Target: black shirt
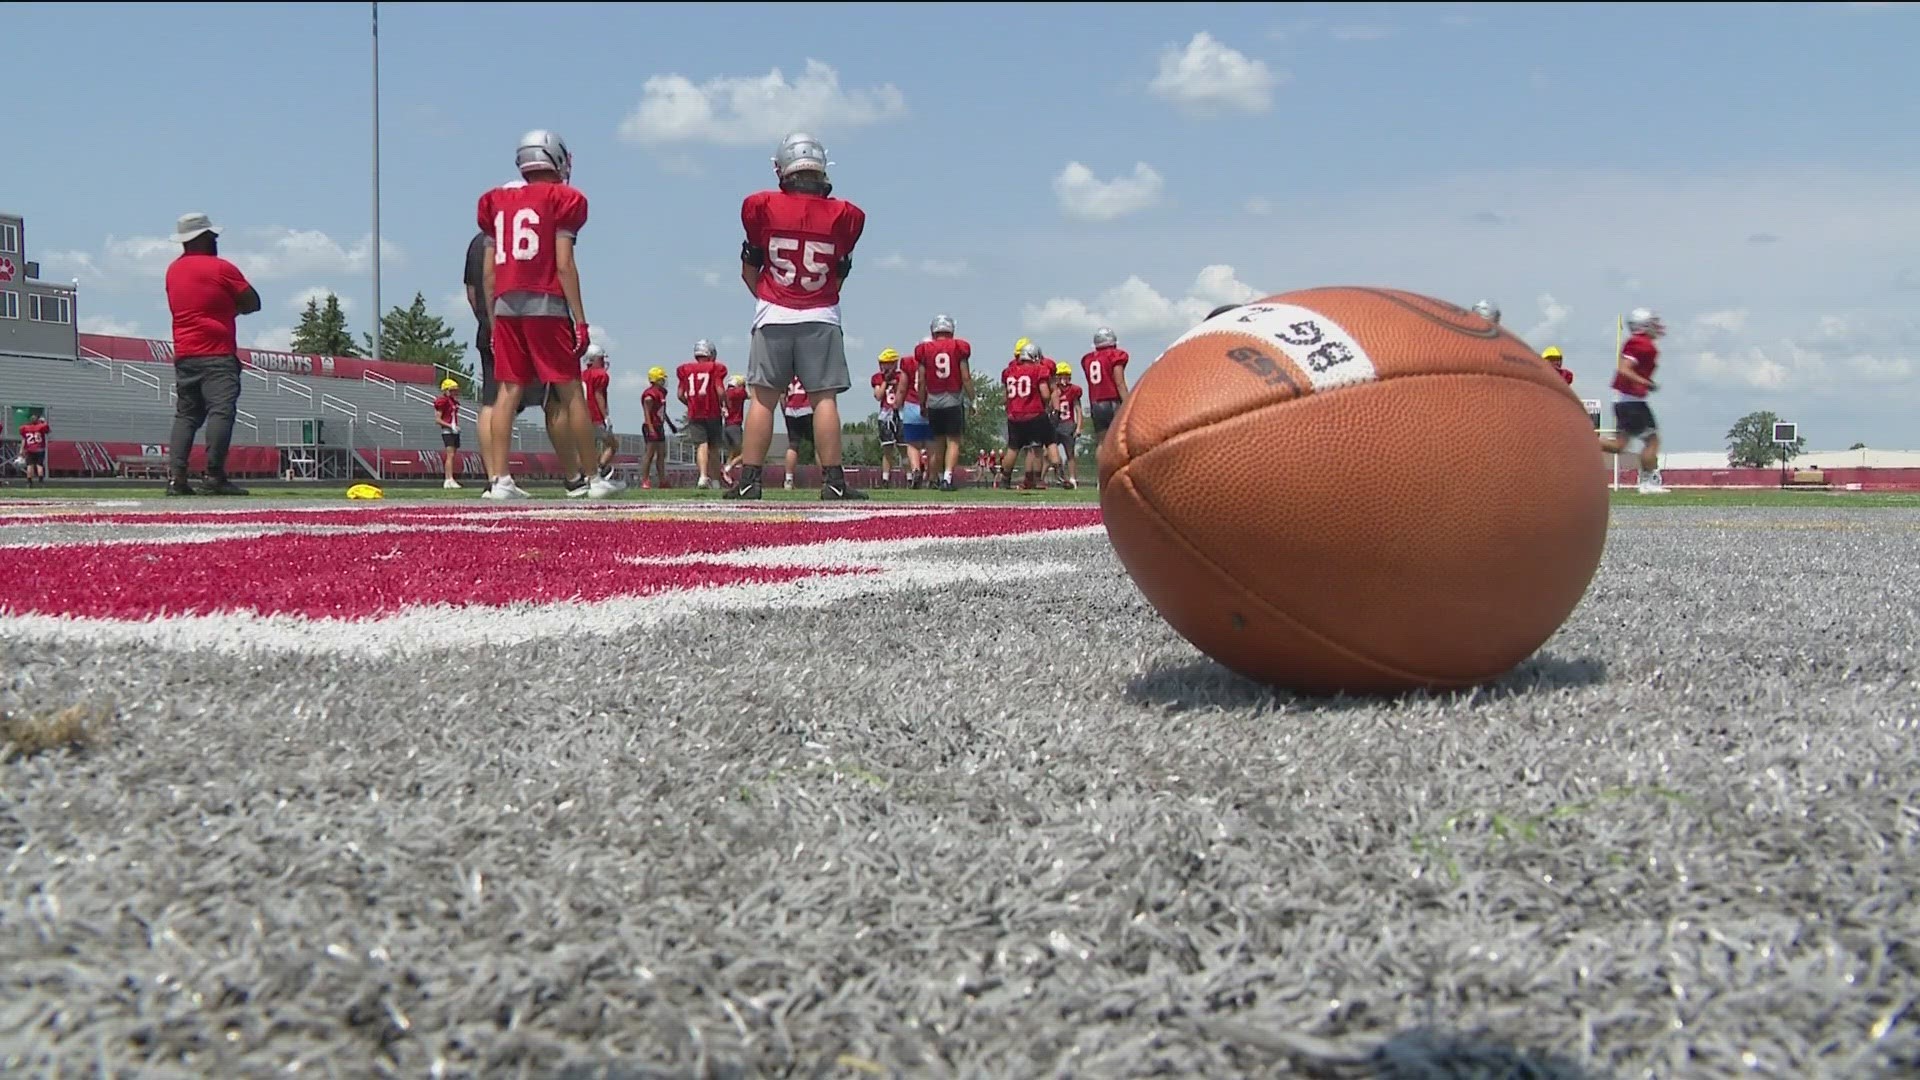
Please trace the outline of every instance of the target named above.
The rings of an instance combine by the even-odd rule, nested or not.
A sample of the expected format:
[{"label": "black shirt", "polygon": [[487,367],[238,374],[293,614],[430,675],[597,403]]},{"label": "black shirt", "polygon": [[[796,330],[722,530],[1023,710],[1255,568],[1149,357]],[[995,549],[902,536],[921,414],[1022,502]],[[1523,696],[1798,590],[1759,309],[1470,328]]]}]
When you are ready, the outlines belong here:
[{"label": "black shirt", "polygon": [[490,329],[485,292],[484,263],[486,256],[486,244],[490,238],[483,232],[477,232],[470,242],[465,261],[464,284],[472,288],[475,298],[470,304],[478,325],[478,340],[485,341],[490,346]]}]

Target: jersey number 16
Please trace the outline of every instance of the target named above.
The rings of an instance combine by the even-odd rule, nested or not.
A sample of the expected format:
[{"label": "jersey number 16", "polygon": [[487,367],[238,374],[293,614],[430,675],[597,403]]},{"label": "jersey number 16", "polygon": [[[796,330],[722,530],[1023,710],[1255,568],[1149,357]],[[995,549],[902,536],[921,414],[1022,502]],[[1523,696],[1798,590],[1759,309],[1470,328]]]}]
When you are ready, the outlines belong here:
[{"label": "jersey number 16", "polygon": [[[534,227],[540,223],[539,213],[531,208],[522,208],[516,212],[512,220],[513,227],[511,247],[512,258],[517,261],[529,261],[537,257],[540,250],[540,238]],[[505,211],[497,211],[494,218],[494,261],[497,266],[507,261],[509,246],[506,230],[507,224]]]}]

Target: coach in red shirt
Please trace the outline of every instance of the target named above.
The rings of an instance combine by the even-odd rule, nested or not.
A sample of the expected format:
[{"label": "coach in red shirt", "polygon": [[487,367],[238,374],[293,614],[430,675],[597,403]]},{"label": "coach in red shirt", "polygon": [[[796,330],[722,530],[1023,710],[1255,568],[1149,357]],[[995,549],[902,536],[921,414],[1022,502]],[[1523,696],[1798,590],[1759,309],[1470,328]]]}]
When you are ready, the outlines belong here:
[{"label": "coach in red shirt", "polygon": [[183,245],[183,254],[170,264],[164,281],[172,316],[176,377],[176,414],[171,435],[169,495],[194,495],[187,479],[189,457],[196,433],[205,425],[207,478],[199,493],[211,495],[246,495],[246,490],[231,483],[224,471],[242,383],[236,335],[237,315],[260,311],[261,298],[237,267],[217,254],[218,230],[205,214],[193,213],[179,217],[173,240]]}]

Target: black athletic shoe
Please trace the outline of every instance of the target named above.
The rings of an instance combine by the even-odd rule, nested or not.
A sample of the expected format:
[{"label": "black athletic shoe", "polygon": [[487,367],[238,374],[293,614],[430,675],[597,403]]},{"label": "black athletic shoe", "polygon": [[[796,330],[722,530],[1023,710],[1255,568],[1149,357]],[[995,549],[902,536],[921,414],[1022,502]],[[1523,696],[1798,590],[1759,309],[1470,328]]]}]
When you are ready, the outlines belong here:
[{"label": "black athletic shoe", "polygon": [[169,497],[178,496],[195,496],[199,494],[190,485],[185,477],[176,477],[170,479],[167,486],[166,493]]},{"label": "black athletic shoe", "polygon": [[954,492],[956,489],[954,482],[951,478],[943,478],[939,481],[938,490],[944,492]]},{"label": "black athletic shoe", "polygon": [[852,501],[867,500],[871,497],[865,492],[852,487],[843,480],[837,482],[829,481],[823,484],[820,496],[821,501]]},{"label": "black athletic shoe", "polygon": [[722,493],[722,498],[728,500],[742,499],[747,500],[763,500],[764,491],[762,482],[758,478],[750,480],[743,477]]},{"label": "black athletic shoe", "polygon": [[209,475],[204,482],[200,490],[201,494],[211,496],[245,496],[249,494],[248,490],[232,483],[229,479],[223,476],[216,477]]}]

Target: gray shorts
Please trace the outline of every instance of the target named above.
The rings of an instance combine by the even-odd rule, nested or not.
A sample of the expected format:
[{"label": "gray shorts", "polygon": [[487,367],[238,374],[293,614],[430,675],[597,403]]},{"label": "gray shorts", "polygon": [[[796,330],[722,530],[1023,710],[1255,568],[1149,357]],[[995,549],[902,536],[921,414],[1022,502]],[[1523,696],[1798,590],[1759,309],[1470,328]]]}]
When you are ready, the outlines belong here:
[{"label": "gray shorts", "polygon": [[810,393],[842,393],[851,387],[842,328],[835,323],[764,324],[752,332],[747,378],[748,384],[784,391],[796,375]]},{"label": "gray shorts", "polygon": [[724,445],[723,426],[720,419],[689,419],[683,429],[683,439],[696,446],[703,444],[719,447]]},{"label": "gray shorts", "polygon": [[743,427],[739,425],[726,425],[724,429],[724,437],[726,445],[730,450],[740,448],[743,444]]}]

